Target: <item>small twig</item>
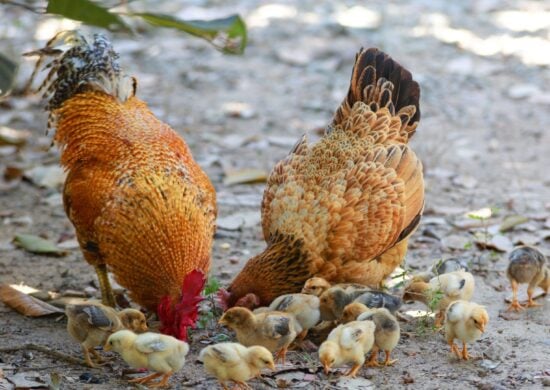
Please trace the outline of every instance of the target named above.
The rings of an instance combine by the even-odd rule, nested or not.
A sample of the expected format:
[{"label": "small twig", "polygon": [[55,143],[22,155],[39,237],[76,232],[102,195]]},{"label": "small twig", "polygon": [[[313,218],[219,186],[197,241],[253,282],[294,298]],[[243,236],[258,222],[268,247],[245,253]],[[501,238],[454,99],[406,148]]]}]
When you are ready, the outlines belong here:
[{"label": "small twig", "polygon": [[27,4],[21,3],[11,0],[0,0],[0,4],[5,4],[20,7],[35,13],[39,14],[43,14],[47,13],[45,8],[36,8]]},{"label": "small twig", "polygon": [[66,361],[73,364],[84,366],[89,368],[85,361],[74,357],[64,353],[56,351],[44,346],[32,343],[28,343],[26,344],[17,346],[9,347],[0,347],[0,353],[5,352],[9,352],[23,350],[29,350],[27,349],[38,351],[52,356],[58,359]]}]

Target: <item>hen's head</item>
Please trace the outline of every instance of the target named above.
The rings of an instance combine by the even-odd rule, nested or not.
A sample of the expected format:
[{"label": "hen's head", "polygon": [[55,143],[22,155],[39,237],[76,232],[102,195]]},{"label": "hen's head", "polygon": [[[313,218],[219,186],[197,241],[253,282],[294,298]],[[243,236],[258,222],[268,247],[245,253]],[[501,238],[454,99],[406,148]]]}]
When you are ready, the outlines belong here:
[{"label": "hen's head", "polygon": [[164,334],[170,335],[184,341],[187,341],[187,330],[189,327],[194,328],[198,317],[198,305],[204,298],[201,296],[206,280],[204,273],[199,270],[192,270],[184,279],[180,297],[177,300],[170,296],[163,297],[160,302],[157,309],[157,313],[161,322],[160,331]]}]

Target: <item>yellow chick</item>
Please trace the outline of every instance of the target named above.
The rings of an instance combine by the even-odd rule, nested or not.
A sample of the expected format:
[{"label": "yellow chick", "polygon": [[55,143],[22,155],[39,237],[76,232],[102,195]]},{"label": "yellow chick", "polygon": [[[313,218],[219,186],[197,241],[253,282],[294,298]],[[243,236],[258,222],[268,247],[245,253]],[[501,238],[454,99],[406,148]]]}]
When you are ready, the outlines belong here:
[{"label": "yellow chick", "polygon": [[286,294],[278,297],[269,305],[269,310],[274,311],[278,311],[293,314],[302,330],[297,337],[298,339],[302,340],[306,337],[308,330],[317,325],[320,321],[320,301],[318,297],[314,295],[296,293],[298,294]]},{"label": "yellow chick", "polygon": [[276,359],[285,362],[286,354],[288,347],[294,340],[301,329],[294,316],[288,313],[273,311],[269,311],[256,314],[244,307],[233,307],[225,312],[219,321],[220,324],[226,326],[236,332],[237,341],[245,346],[261,345],[272,352],[277,352]]},{"label": "yellow chick", "polygon": [[124,361],[134,368],[146,368],[154,373],[128,381],[134,383],[145,384],[159,377],[163,377],[158,382],[148,386],[152,387],[163,387],[167,385],[170,377],[182,368],[185,362],[185,357],[189,351],[188,344],[173,337],[156,333],[149,332],[140,334],[139,335],[129,330],[120,330],[109,337],[105,346],[105,350],[112,350],[120,354]]},{"label": "yellow chick", "polygon": [[261,369],[266,367],[275,370],[272,353],[264,347],[258,346],[245,347],[238,343],[231,343],[227,342],[209,346],[203,349],[200,353],[199,358],[203,363],[206,371],[217,378],[224,390],[228,390],[226,383],[228,381],[233,381],[236,386],[240,386],[244,388],[251,388],[245,383],[249,380],[260,375]]},{"label": "yellow chick", "polygon": [[340,287],[334,286],[325,291],[320,298],[320,304],[321,320],[328,321],[340,320],[343,314],[344,308],[349,304],[355,301],[372,308],[385,307],[394,312],[401,306],[402,300],[398,297],[380,291],[368,290],[351,289],[346,290]]},{"label": "yellow chick", "polygon": [[391,360],[390,356],[392,351],[398,344],[400,337],[400,327],[397,320],[387,308],[380,308],[368,309],[357,317],[357,321],[371,321],[375,323],[374,344],[369,361],[367,362],[367,366],[379,366],[378,359],[378,351],[383,350],[385,354],[385,359],[383,365],[388,366],[392,365],[398,360]]},{"label": "yellow chick", "polygon": [[[470,300],[473,296],[475,285],[474,277],[471,273],[461,270],[439,275],[433,278],[427,283],[421,280],[415,278],[409,283],[405,289],[403,297],[403,301],[418,301],[422,302],[432,309],[438,311],[435,320],[435,326],[440,327],[444,319],[444,313],[450,303],[459,300]],[[440,298],[436,294],[441,294]]]},{"label": "yellow chick", "polygon": [[[468,352],[466,343],[476,341],[484,331],[489,321],[489,317],[487,312],[484,307],[475,303],[463,300],[459,300],[450,304],[446,311],[445,332],[447,341],[451,348],[451,352],[455,353],[459,359],[467,360],[471,357]],[[461,353],[458,347],[454,342],[454,338],[463,342],[463,349]]]},{"label": "yellow chick", "polygon": [[544,290],[547,295],[550,291],[550,270],[546,262],[545,256],[535,248],[526,246],[520,246],[512,251],[509,256],[510,261],[507,270],[507,276],[511,283],[513,294],[513,299],[507,310],[519,311],[525,309],[518,301],[517,296],[518,284],[528,283],[527,289],[528,301],[525,307],[530,307],[541,306],[533,300],[534,289],[538,286]]},{"label": "yellow chick", "polygon": [[320,361],[324,368],[325,374],[329,373],[331,367],[336,367],[351,363],[352,367],[344,374],[354,377],[365,361],[365,355],[373,348],[374,340],[375,324],[371,321],[355,321],[340,325],[331,331],[326,341],[322,343],[319,349],[319,355]]},{"label": "yellow chick", "polygon": [[349,293],[355,290],[360,290],[369,291],[370,289],[366,286],[360,284],[354,283],[340,283],[332,285],[325,279],[320,277],[314,277],[307,280],[304,285],[301,292],[304,294],[316,295],[315,296],[319,297],[327,290],[332,287],[338,287],[343,289]]},{"label": "yellow chick", "polygon": [[[86,363],[91,367],[95,367],[102,364],[103,360],[99,354],[95,349],[95,347],[104,345],[108,337],[113,333],[126,327],[138,331],[147,327],[144,314],[134,309],[127,309],[118,313],[113,308],[97,303],[88,303],[75,305],[71,304],[66,306],[65,312],[68,318],[67,326],[67,330],[73,339],[81,344],[82,349]],[[94,356],[96,363],[91,360],[90,353]],[[128,323],[128,318],[134,319]]]}]

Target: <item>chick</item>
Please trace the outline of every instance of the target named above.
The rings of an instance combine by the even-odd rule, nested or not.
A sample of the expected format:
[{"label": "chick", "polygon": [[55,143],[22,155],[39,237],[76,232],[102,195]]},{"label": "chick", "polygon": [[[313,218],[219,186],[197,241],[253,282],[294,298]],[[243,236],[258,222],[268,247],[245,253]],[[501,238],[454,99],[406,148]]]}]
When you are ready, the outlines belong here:
[{"label": "chick", "polygon": [[431,268],[431,271],[435,276],[452,272],[457,271],[464,271],[469,272],[468,264],[464,258],[455,257],[451,257],[443,260],[439,260],[435,262]]},{"label": "chick", "polygon": [[510,262],[507,269],[507,276],[511,283],[513,294],[513,299],[507,310],[519,311],[525,308],[518,302],[517,296],[518,284],[528,283],[527,293],[528,295],[528,301],[525,307],[541,306],[533,301],[533,294],[536,287],[539,286],[544,290],[546,295],[550,290],[550,269],[543,254],[535,248],[526,246],[520,246],[512,251],[509,256]]},{"label": "chick", "polygon": [[123,328],[131,330],[137,333],[142,333],[147,331],[148,329],[147,323],[145,315],[141,311],[131,308],[127,308],[118,312],[118,316],[121,321]]},{"label": "chick", "polygon": [[128,382],[143,384],[148,383],[155,378],[162,377],[160,381],[148,386],[153,387],[163,387],[167,385],[170,377],[182,368],[185,362],[185,357],[189,351],[188,344],[171,336],[164,335],[150,332],[138,334],[128,330],[121,330],[109,336],[104,350],[112,350],[120,354],[125,362],[135,368],[146,368],[154,372],[149,375],[131,380]]},{"label": "chick", "polygon": [[326,341],[322,343],[319,349],[319,353],[320,361],[324,368],[325,374],[328,374],[331,367],[352,363],[353,365],[345,375],[355,377],[358,371],[365,361],[365,355],[372,349],[374,342],[374,338],[375,324],[371,321],[354,321],[349,323],[340,325],[331,331]]},{"label": "chick", "polygon": [[331,287],[322,294],[320,298],[320,304],[321,320],[328,321],[339,320],[342,316],[344,308],[352,302],[356,301],[372,308],[381,307],[387,307],[390,311],[394,312],[401,306],[401,299],[397,297],[378,291],[371,291],[353,290],[349,292],[340,287]]},{"label": "chick", "polygon": [[68,318],[67,326],[67,330],[73,339],[81,344],[86,363],[91,367],[96,367],[90,356],[91,352],[99,366],[103,362],[102,358],[94,348],[97,346],[103,346],[109,335],[126,327],[138,331],[147,329],[144,314],[134,309],[127,309],[117,313],[113,308],[97,303],[87,303],[75,305],[70,304],[66,306],[66,314]]},{"label": "chick", "polygon": [[318,324],[320,320],[320,300],[317,296],[299,293],[295,294],[288,294],[280,296],[273,301],[269,306],[269,310],[274,311],[278,311],[293,314],[302,330],[298,336],[298,339],[302,340],[306,337],[308,330],[312,328]]},{"label": "chick", "polygon": [[344,324],[354,321],[356,321],[359,316],[363,313],[369,311],[369,308],[363,304],[358,302],[353,302],[347,305],[346,305],[343,311],[342,316],[340,322]]},{"label": "chick", "polygon": [[413,278],[411,282],[405,289],[403,297],[403,301],[421,301],[433,310],[437,310],[435,321],[435,326],[440,327],[443,321],[445,311],[451,302],[458,300],[470,300],[474,294],[475,283],[473,275],[465,271],[456,271],[440,275],[433,278],[428,282]]},{"label": "chick", "polygon": [[262,368],[267,367],[274,371],[275,367],[271,352],[264,347],[260,346],[245,347],[238,343],[230,343],[228,342],[212,345],[202,349],[199,356],[199,360],[203,362],[206,371],[217,378],[224,390],[229,390],[225,381],[233,381],[237,385],[246,388],[250,388],[245,382],[260,375]]},{"label": "chick", "polygon": [[370,358],[366,366],[379,366],[378,359],[378,353],[380,350],[384,350],[385,356],[384,365],[389,366],[394,364],[397,360],[391,360],[390,357],[391,352],[396,346],[400,337],[400,327],[396,318],[392,315],[388,309],[383,308],[368,309],[357,317],[357,321],[373,321],[375,325],[374,339],[375,339]]},{"label": "chick", "polygon": [[[455,353],[459,359],[467,360],[471,357],[468,352],[466,343],[476,341],[484,331],[489,321],[489,317],[487,312],[484,307],[475,303],[463,300],[459,300],[450,304],[446,311],[445,330],[447,341],[451,348],[451,352]],[[458,347],[454,342],[455,338],[463,342],[463,349],[461,353]]]},{"label": "chick", "polygon": [[273,311],[269,311],[256,314],[243,307],[233,307],[225,312],[219,321],[220,324],[226,326],[235,331],[238,342],[246,346],[259,345],[265,347],[272,352],[277,352],[277,360],[281,359],[284,364],[288,346],[293,342],[297,335],[302,330],[293,315],[281,312]]},{"label": "chick", "polygon": [[331,285],[328,281],[323,278],[319,277],[314,277],[307,280],[304,285],[301,292],[304,294],[316,295],[315,296],[319,297],[327,290],[332,287],[339,287],[343,289],[347,292],[351,292],[355,290],[361,290],[368,291],[371,289],[366,286],[360,284],[354,283],[342,283]]}]

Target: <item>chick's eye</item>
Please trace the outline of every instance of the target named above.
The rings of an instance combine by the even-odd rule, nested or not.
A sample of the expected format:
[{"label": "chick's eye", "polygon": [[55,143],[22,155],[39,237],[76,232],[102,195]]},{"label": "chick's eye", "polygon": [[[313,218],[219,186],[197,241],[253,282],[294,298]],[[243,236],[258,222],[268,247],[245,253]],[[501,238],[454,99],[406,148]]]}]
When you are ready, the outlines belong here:
[{"label": "chick's eye", "polygon": [[113,341],[110,341],[109,344],[112,345],[113,345]]},{"label": "chick's eye", "polygon": [[475,319],[473,319],[474,323],[476,324],[479,322]]}]

